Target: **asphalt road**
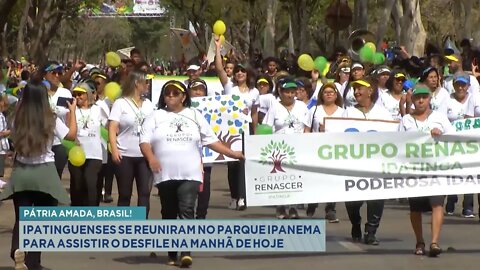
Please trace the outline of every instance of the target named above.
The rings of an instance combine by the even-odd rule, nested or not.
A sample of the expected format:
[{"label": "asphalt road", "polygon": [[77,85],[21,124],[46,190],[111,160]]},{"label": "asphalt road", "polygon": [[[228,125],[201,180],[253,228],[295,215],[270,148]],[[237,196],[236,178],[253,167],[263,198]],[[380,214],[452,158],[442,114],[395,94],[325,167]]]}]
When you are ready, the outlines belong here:
[{"label": "asphalt road", "polygon": [[[339,270],[356,269],[423,269],[427,270],[446,269],[477,269],[480,261],[480,225],[477,211],[475,219],[466,219],[460,216],[461,203],[457,204],[456,215],[446,217],[442,232],[440,245],[445,251],[437,258],[413,255],[415,240],[409,221],[408,205],[391,200],[387,202],[380,228],[377,235],[380,242],[380,246],[369,246],[350,242],[350,225],[343,203],[337,204],[337,213],[340,223],[327,225],[327,251],[323,253],[264,253],[260,252],[248,253],[227,253],[223,252],[211,253],[194,253],[192,269],[225,269],[238,270],[289,269],[335,269]],[[177,267],[165,265],[166,254],[158,252],[156,258],[147,253],[94,253],[56,252],[43,254],[42,259],[44,267],[54,270],[107,269],[123,270],[128,269],[142,270],[147,269],[173,269]],[[226,178],[226,166],[219,165],[214,167],[212,174],[212,193],[211,202],[207,218],[238,219],[275,218],[275,209],[271,207],[261,207],[249,208],[245,211],[228,210],[229,197],[228,186]],[[14,221],[13,205],[10,200],[0,205],[0,270],[13,270],[13,263],[9,257],[11,231]],[[150,217],[156,219],[160,218],[160,199],[152,193]],[[424,233],[427,244],[430,237],[430,215],[424,214]],[[319,207],[314,218],[324,218],[323,206]],[[68,187],[68,173],[66,169],[62,182]],[[301,209],[300,214],[305,219],[305,212]],[[365,209],[362,209],[362,217],[366,216]],[[136,202],[136,197],[132,197],[132,202]],[[479,207],[475,201],[475,211]],[[8,168],[5,176],[9,175]]]}]

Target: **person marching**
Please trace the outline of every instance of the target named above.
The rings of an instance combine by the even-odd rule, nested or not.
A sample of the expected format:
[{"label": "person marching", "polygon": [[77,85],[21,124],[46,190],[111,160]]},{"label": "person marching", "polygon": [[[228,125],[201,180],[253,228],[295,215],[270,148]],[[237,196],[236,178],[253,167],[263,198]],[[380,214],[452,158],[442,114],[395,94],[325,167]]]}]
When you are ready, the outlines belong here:
[{"label": "person marching", "polygon": [[53,112],[50,106],[46,86],[36,82],[31,82],[24,87],[22,99],[17,108],[13,124],[12,136],[15,147],[16,155],[11,176],[11,180],[0,195],[0,200],[13,199],[15,210],[15,222],[11,244],[11,257],[15,262],[15,270],[41,269],[41,252],[30,252],[26,254],[19,250],[19,225],[20,207],[56,206],[60,203],[66,205],[70,204],[70,200],[66,191],[61,182],[55,166],[55,153],[51,150],[54,138],[61,140],[66,139],[72,141],[76,139],[77,130],[75,113],[76,109],[76,100],[68,104],[69,115],[67,120],[68,128]]},{"label": "person marching", "polygon": [[[421,131],[428,132],[435,137],[445,133],[455,132],[455,130],[449,121],[446,115],[432,109],[431,106],[432,93],[428,85],[422,84],[417,84],[412,93],[412,99],[415,109],[412,114],[405,115],[402,119],[399,126],[399,131]],[[425,255],[425,242],[423,237],[422,222],[422,212],[427,212],[432,211],[431,240],[429,255],[433,257],[438,256],[442,251],[438,243],[444,216],[443,211],[443,205],[445,196],[442,195],[438,196],[429,196],[425,197],[409,198],[410,212],[410,220],[416,239],[415,255]]]},{"label": "person marching", "polygon": [[152,175],[147,163],[140,150],[139,143],[139,138],[142,124],[145,118],[153,112],[154,108],[152,102],[141,97],[148,89],[148,84],[147,75],[144,71],[138,70],[132,70],[129,74],[122,88],[122,97],[118,98],[113,104],[109,118],[108,131],[115,174],[117,180],[119,196],[117,206],[130,206],[130,202],[132,194],[133,182],[136,181],[137,192],[138,196],[137,205],[146,207],[148,217],[150,195],[152,184]]},{"label": "person marching", "polygon": [[[378,92],[375,80],[370,77],[351,82],[351,87],[353,91],[357,104],[346,108],[342,117],[349,118],[371,119],[384,120],[393,120],[391,114],[382,106],[377,102],[378,96]],[[378,245],[379,243],[376,237],[376,233],[383,213],[384,205],[384,200],[371,200],[366,201],[367,207],[367,223],[365,224],[364,241],[366,244],[373,245]],[[365,201],[353,201],[349,202],[345,202],[349,218],[352,225],[351,233],[353,242],[360,242],[362,238],[361,222],[360,209],[364,202]]]},{"label": "person marching", "polygon": [[[297,85],[295,81],[289,78],[282,81],[278,88],[279,92],[276,92],[280,99],[279,101],[273,102],[263,121],[264,124],[272,127],[274,134],[286,134],[303,133],[304,129],[303,121],[308,111],[306,104],[301,101],[295,99],[297,87]],[[282,205],[276,207],[276,215],[278,219],[283,219],[287,218],[298,219],[299,217],[297,209],[293,206],[286,206]],[[289,211],[287,215],[287,207],[289,207]]]},{"label": "person marching", "polygon": [[[337,83],[326,83],[321,88],[318,94],[317,101],[317,106],[310,108],[304,121],[305,128],[304,133],[317,132],[324,132],[325,128],[323,124],[325,117],[342,117],[344,110],[342,97],[337,88]],[[336,216],[336,203],[327,203],[325,207],[325,218],[331,223],[337,223],[340,221]],[[314,203],[315,204],[308,204],[306,212],[307,216],[311,218],[314,214],[318,204]]]},{"label": "person marching", "polygon": [[68,166],[70,173],[70,189],[72,206],[99,206],[98,195],[102,191],[98,189],[97,180],[98,174],[101,169],[103,156],[101,143],[100,128],[106,124],[107,118],[101,112],[101,108],[95,104],[94,91],[88,83],[79,83],[73,90],[73,95],[77,101],[77,107],[76,112],[78,132],[77,137],[80,144],[85,153],[86,161],[82,166],[78,167],[69,162]]},{"label": "person marching", "polygon": [[[158,108],[144,121],[140,138],[140,148],[154,174],[154,180],[160,192],[161,209],[162,219],[194,219],[194,210],[199,188],[203,178],[202,174],[203,168],[201,146],[206,146],[217,152],[236,159],[243,159],[243,153],[232,150],[221,143],[208,123],[201,113],[194,109],[190,109],[191,103],[190,96],[185,86],[179,81],[172,80],[165,83],[159,99]],[[180,267],[189,267],[193,262],[190,252],[181,252],[180,257]],[[174,265],[178,263],[177,252],[168,252],[168,265]]]}]

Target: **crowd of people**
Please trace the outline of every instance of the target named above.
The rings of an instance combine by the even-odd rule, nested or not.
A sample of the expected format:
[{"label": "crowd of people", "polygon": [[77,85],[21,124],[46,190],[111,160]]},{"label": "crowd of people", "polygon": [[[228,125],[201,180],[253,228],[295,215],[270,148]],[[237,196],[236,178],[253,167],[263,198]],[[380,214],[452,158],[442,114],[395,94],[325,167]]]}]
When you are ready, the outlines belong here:
[{"label": "crowd of people", "polygon": [[[186,68],[187,80],[170,80],[163,85],[159,100],[151,101],[151,76],[156,69],[143,60],[141,52],[135,48],[119,68],[90,66],[80,61],[69,67],[52,60],[42,66],[24,65],[19,71],[12,62],[1,75],[0,124],[0,172],[3,177],[6,158],[12,156],[13,170],[9,181],[2,181],[0,199],[13,199],[16,216],[11,245],[11,257],[20,269],[41,269],[40,253],[19,251],[19,206],[51,206],[62,204],[77,206],[96,206],[114,201],[112,188],[114,178],[118,189],[117,206],[130,206],[134,182],[138,196],[137,205],[146,207],[148,216],[152,188],[157,186],[161,204],[162,219],[206,219],[209,204],[211,167],[202,161],[202,146],[237,160],[228,163],[228,179],[231,200],[227,208],[242,211],[247,208],[243,154],[232,150],[221,143],[201,112],[191,108],[192,98],[213,95],[239,95],[248,107],[244,112],[251,127],[249,135],[254,135],[258,124],[270,125],[275,134],[325,132],[324,117],[340,117],[399,121],[399,132],[424,131],[436,136],[455,131],[451,122],[460,119],[480,116],[480,101],[479,70],[474,60],[469,71],[465,71],[464,55],[456,52],[445,54],[432,54],[425,58],[411,57],[404,49],[396,62],[375,66],[352,59],[345,50],[337,50],[328,74],[321,74],[317,71],[303,72],[296,68],[286,68],[278,58],[266,58],[262,71],[248,63],[235,61],[221,54],[221,41],[217,38],[215,60],[207,68],[201,61],[193,60]],[[449,195],[444,209],[445,195],[409,199],[411,224],[416,238],[415,255],[427,254],[422,231],[422,212],[432,211],[432,234],[428,254],[435,257],[442,252],[438,242],[444,214],[453,215],[458,197]],[[378,246],[377,234],[384,208],[384,200],[345,202],[351,225],[352,241]],[[86,159],[83,165],[77,166],[68,161],[65,141],[72,141],[84,150]],[[299,219],[303,205],[280,205],[275,208],[277,219]],[[168,265],[190,266],[193,260],[189,252],[178,253],[173,251],[168,253]],[[105,85],[112,81],[122,85],[121,96],[113,101],[105,96]],[[474,193],[464,196],[462,215],[466,218],[474,218]],[[211,89],[200,77],[206,74],[217,76],[224,89]],[[330,202],[325,206],[325,218],[332,223],[337,223],[336,202]],[[60,181],[66,164],[70,173],[70,195]],[[362,231],[360,209],[365,202],[367,209],[367,221]],[[308,204],[305,210],[308,218],[314,217],[318,204]],[[108,139],[102,139],[102,129],[108,130]]]}]

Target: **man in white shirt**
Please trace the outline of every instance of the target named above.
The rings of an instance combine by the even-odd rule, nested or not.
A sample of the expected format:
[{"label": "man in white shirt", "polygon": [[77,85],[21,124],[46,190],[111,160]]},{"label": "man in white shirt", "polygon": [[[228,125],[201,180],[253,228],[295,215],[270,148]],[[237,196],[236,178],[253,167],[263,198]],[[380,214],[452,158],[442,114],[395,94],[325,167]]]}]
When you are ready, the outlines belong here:
[{"label": "man in white shirt", "polygon": [[[449,55],[445,56],[446,60],[447,60],[449,69],[449,73],[453,75],[454,74],[458,72],[465,72],[463,71],[462,62],[462,58],[460,55],[456,54],[451,54],[453,55]],[[475,95],[480,93],[480,86],[478,81],[475,76],[469,74],[470,78],[470,86],[468,90],[468,93]],[[453,81],[453,76],[449,76],[445,79],[444,83],[444,87],[450,94],[454,92]]]}]

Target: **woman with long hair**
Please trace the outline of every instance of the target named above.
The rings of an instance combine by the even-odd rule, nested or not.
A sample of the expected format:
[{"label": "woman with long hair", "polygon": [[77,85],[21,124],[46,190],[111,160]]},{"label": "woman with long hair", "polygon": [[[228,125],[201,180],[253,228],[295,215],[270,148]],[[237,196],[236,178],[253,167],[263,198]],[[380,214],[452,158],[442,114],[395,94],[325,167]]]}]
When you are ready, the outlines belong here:
[{"label": "woman with long hair", "polygon": [[[165,83],[160,96],[157,110],[152,113],[145,121],[142,126],[142,132],[140,138],[140,148],[154,174],[155,183],[159,190],[162,219],[194,219],[195,205],[200,185],[203,181],[202,171],[203,169],[201,147],[206,146],[217,152],[236,159],[243,159],[243,154],[238,151],[233,151],[221,143],[208,123],[201,113],[191,107],[191,99],[185,86],[179,81],[172,80]],[[193,261],[190,252],[180,252],[180,267],[189,267]],[[176,251],[168,252],[168,265],[176,265],[178,260]]]},{"label": "woman with long hair", "polygon": [[102,161],[103,157],[101,141],[101,127],[105,125],[107,121],[106,117],[102,115],[100,106],[95,105],[94,91],[90,85],[84,82],[77,85],[73,90],[73,95],[77,102],[77,107],[76,111],[78,132],[77,137],[80,144],[85,153],[86,159],[85,163],[81,166],[77,167],[69,162],[68,166],[70,173],[70,190],[72,206],[99,206],[98,195],[102,191],[98,189],[97,180],[98,174],[102,166]]},{"label": "woman with long hair", "polygon": [[[322,86],[317,97],[317,103],[315,107],[310,108],[304,121],[305,128],[303,132],[307,133],[324,132],[325,128],[323,124],[325,117],[342,117],[344,110],[342,97],[337,88],[335,83],[327,83]],[[327,203],[325,207],[325,218],[331,223],[337,223],[340,221],[336,216],[336,203]],[[315,204],[308,204],[306,212],[308,217],[313,217],[318,204],[314,203]]]},{"label": "woman with long hair", "polygon": [[344,90],[342,96],[344,103],[344,107],[347,108],[347,107],[356,105],[357,103],[354,93],[354,89],[352,86],[352,82],[360,80],[365,77],[365,68],[362,64],[358,62],[354,62],[351,67],[350,70],[350,76],[348,82],[346,82],[346,85]]},{"label": "woman with long hair", "polygon": [[15,224],[13,230],[11,246],[11,258],[15,260],[17,270],[36,269],[41,269],[41,252],[30,252],[26,254],[19,250],[19,225],[20,207],[45,206],[55,206],[59,204],[70,205],[70,200],[66,191],[61,182],[55,166],[55,158],[52,149],[54,138],[60,140],[67,139],[72,141],[76,139],[77,130],[75,113],[76,105],[76,100],[68,104],[69,115],[67,120],[68,127],[55,115],[50,106],[46,87],[40,83],[29,83],[24,88],[22,98],[17,107],[13,124],[12,134],[13,142],[16,151],[16,155],[10,181],[0,196],[0,200],[13,199],[15,210]]},{"label": "woman with long hair", "polygon": [[[221,52],[221,42],[219,38],[215,39],[216,52],[215,63],[219,79],[224,87],[224,94],[230,94],[239,95],[244,100],[247,107],[244,112],[248,117],[250,124],[250,134],[253,134],[257,125],[258,121],[259,92],[254,86],[254,78],[252,73],[242,64],[237,64],[233,71],[233,75],[230,85],[228,76],[223,67]],[[227,163],[228,169],[228,180],[230,189],[231,197],[229,208],[239,210],[241,211],[246,209],[246,203],[245,199],[246,195],[245,186],[244,163],[239,161]]]},{"label": "woman with long hair", "polygon": [[[352,82],[351,84],[357,104],[346,108],[342,117],[351,118],[386,120],[393,120],[390,113],[382,106],[377,103],[378,95],[378,90],[376,86],[376,81],[370,77]],[[365,225],[364,236],[363,236],[365,244],[372,245],[378,245],[379,243],[376,237],[376,233],[380,223],[384,207],[384,200],[366,200],[367,208],[367,222]],[[353,242],[358,242],[362,240],[361,218],[360,209],[365,201],[353,201],[345,203],[350,221],[352,225],[351,233]]]},{"label": "woman with long hair", "polygon": [[[450,123],[446,115],[431,109],[431,90],[430,86],[423,84],[417,84],[412,93],[412,100],[415,107],[412,113],[404,116],[401,121],[399,127],[399,131],[420,131],[429,132],[433,137],[438,136],[444,133],[455,132],[454,128]],[[409,198],[410,212],[410,220],[416,238],[415,255],[425,255],[425,242],[423,237],[422,222],[422,212],[432,212],[431,219],[431,240],[429,256],[434,257],[439,255],[442,251],[438,243],[444,216],[443,211],[443,205],[445,196],[432,196],[413,198]]]},{"label": "woman with long hair", "polygon": [[147,75],[144,71],[138,70],[132,70],[128,75],[122,88],[122,97],[118,98],[113,104],[109,118],[108,131],[115,174],[117,181],[119,196],[117,206],[129,206],[132,194],[133,185],[134,179],[136,183],[138,197],[137,206],[146,206],[148,217],[150,195],[152,184],[152,174],[147,162],[140,151],[139,142],[141,126],[145,118],[152,113],[154,109],[153,105],[148,99],[144,99],[143,96],[148,90],[148,82]]},{"label": "woman with long hair", "polygon": [[[400,103],[405,94],[403,90],[403,85],[406,79],[405,73],[398,72],[394,72],[386,82],[386,86],[388,90],[384,93],[380,93],[380,99],[383,106],[386,109],[390,112],[394,120],[400,120],[402,116],[401,113]],[[405,111],[404,107],[402,111]],[[404,104],[401,105],[404,106]]]}]

